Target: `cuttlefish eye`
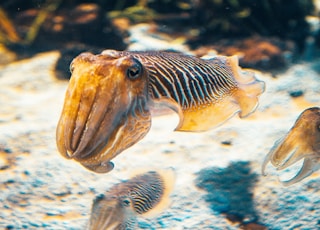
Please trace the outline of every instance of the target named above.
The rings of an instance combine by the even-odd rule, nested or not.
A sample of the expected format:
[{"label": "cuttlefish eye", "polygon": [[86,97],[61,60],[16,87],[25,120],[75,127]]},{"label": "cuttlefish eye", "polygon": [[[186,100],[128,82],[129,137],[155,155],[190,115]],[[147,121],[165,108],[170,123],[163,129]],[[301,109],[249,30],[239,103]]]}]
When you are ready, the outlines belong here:
[{"label": "cuttlefish eye", "polygon": [[122,202],[124,207],[126,207],[130,206],[131,201],[130,200],[129,198],[125,198]]},{"label": "cuttlefish eye", "polygon": [[136,61],[136,63],[131,66],[127,69],[127,77],[132,80],[134,80],[140,77],[141,75],[142,77],[142,73],[143,69],[142,66],[140,62]]}]

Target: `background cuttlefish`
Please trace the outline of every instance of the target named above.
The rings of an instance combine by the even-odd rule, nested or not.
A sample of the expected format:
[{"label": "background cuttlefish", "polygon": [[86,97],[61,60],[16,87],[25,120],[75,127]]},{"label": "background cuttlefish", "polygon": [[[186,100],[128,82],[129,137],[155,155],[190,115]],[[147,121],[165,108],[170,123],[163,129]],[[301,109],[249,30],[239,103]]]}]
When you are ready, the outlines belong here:
[{"label": "background cuttlefish", "polygon": [[167,170],[151,171],[139,174],[128,180],[113,186],[104,194],[96,197],[92,205],[91,215],[88,229],[91,230],[121,230],[136,229],[137,221],[137,216],[151,217],[160,213],[171,204],[170,197],[169,197],[174,185],[175,179],[175,175],[174,171],[170,169],[165,169]]},{"label": "background cuttlefish", "polygon": [[320,108],[316,107],[310,108],[303,111],[297,119],[294,125],[286,135],[281,140],[277,141],[266,157],[262,167],[262,174],[265,174],[265,168],[269,161],[275,166],[277,170],[281,170],[290,166],[304,158],[303,165],[299,172],[290,180],[281,182],[285,185],[290,185],[300,181],[310,175],[316,170],[320,169]]},{"label": "background cuttlefish", "polygon": [[264,92],[264,82],[257,80],[252,72],[244,71],[239,67],[237,57],[217,56],[207,60],[172,52],[133,52],[106,50],[100,54],[82,53],[73,60],[70,67],[72,74],[66,94],[62,112],[57,129],[57,148],[64,157],[74,159],[90,170],[100,173],[110,172],[114,166],[111,159],[143,138],[147,133],[151,125],[151,110],[156,107],[169,108],[179,115],[180,121],[175,130],[182,131],[204,131],[219,125],[238,113],[241,118],[247,116],[255,110],[258,104],[258,96]]}]

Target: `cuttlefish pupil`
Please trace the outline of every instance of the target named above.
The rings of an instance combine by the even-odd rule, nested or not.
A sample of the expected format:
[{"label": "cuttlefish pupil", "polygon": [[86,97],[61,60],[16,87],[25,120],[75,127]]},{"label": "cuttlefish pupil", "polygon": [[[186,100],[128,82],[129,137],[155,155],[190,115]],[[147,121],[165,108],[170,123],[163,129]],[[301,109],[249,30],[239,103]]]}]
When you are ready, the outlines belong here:
[{"label": "cuttlefish pupil", "polygon": [[74,159],[89,169],[101,173],[109,172],[113,167],[112,159],[117,155],[143,138],[149,130],[151,125],[151,111],[155,108],[169,108],[179,115],[180,121],[175,130],[180,131],[204,131],[220,125],[233,116],[238,113],[240,117],[246,117],[256,109],[259,95],[264,91],[264,83],[256,79],[252,72],[240,70],[237,57],[217,56],[207,60],[177,53],[163,52],[131,52],[107,50],[98,55],[87,53],[81,54],[73,60],[70,67],[72,74],[66,94],[63,108],[57,129],[57,144],[59,152],[65,157]]}]

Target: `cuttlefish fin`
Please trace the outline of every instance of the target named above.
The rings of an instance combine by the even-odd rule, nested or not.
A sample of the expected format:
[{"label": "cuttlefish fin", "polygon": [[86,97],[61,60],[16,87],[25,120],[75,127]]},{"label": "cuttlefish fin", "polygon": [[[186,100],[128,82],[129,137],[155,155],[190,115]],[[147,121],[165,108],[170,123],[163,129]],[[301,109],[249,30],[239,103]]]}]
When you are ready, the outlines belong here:
[{"label": "cuttlefish fin", "polygon": [[184,110],[182,116],[180,116],[180,122],[175,130],[178,131],[191,131],[189,132],[198,131],[205,131],[211,128],[216,127],[220,125],[230,118],[236,113],[240,111],[239,105],[235,101],[233,97],[225,97],[218,102],[214,104],[203,105],[203,106],[186,110]]},{"label": "cuttlefish fin", "polygon": [[258,96],[264,92],[265,88],[265,83],[256,79],[253,72],[243,71],[238,64],[238,59],[235,55],[231,57],[227,57],[226,65],[230,66],[232,72],[232,76],[236,82],[236,87],[229,93],[211,103],[202,104],[183,110],[180,116],[180,122],[176,129],[178,131],[206,131],[222,124],[237,113],[242,118],[247,116],[254,112],[258,105]]},{"label": "cuttlefish fin", "polygon": [[256,78],[254,72],[242,70],[239,66],[238,60],[238,56],[232,56],[227,59],[232,69],[233,76],[237,82],[238,86],[238,90],[235,92],[234,96],[240,108],[239,117],[243,118],[248,116],[255,111],[258,105],[258,98],[265,90],[265,82],[261,81]]},{"label": "cuttlefish fin", "polygon": [[[207,130],[211,127],[215,127],[220,125],[224,122],[230,118],[236,113],[240,111],[239,105],[236,103],[232,97],[225,97],[221,102],[214,105],[210,105],[199,108],[192,109],[186,110],[182,110],[181,106],[175,101],[171,99],[166,98],[162,98],[154,101],[157,107],[158,113],[165,111],[166,107],[178,114],[179,122],[174,131],[188,131],[192,132],[203,131]],[[154,108],[153,111],[157,111]]]}]

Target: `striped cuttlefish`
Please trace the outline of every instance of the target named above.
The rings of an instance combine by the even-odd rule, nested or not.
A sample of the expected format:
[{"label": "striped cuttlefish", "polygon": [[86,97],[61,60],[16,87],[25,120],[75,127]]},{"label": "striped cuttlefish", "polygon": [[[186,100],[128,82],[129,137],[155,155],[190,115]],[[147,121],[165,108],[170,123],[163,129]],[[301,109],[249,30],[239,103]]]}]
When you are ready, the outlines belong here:
[{"label": "striped cuttlefish", "polygon": [[174,171],[168,168],[167,170],[151,171],[137,175],[131,179],[115,185],[108,191],[104,194],[98,196],[94,199],[91,212],[88,230],[124,230],[135,229],[137,222],[137,217],[151,217],[161,213],[164,209],[170,205],[170,201],[169,197],[174,185],[175,177]]},{"label": "striped cuttlefish", "polygon": [[151,111],[155,108],[171,109],[177,113],[180,120],[175,130],[195,132],[208,130],[221,124],[238,113],[241,118],[249,115],[255,110],[258,104],[258,97],[264,92],[265,84],[256,78],[253,72],[242,70],[239,66],[237,57],[216,56],[210,59],[203,59],[179,53],[169,52],[137,52],[106,50],[100,54],[82,53],[71,62],[70,69],[72,74],[66,94],[63,108],[57,128],[56,135],[58,150],[64,157],[78,161],[86,168],[98,173],[105,173],[111,171],[114,165],[111,161],[114,157],[140,140],[148,133],[151,125]]},{"label": "striped cuttlefish", "polygon": [[303,159],[303,164],[299,172],[292,178],[281,183],[287,186],[298,182],[307,177],[320,168],[320,107],[313,107],[307,109],[302,112],[289,132],[282,138],[276,142],[266,157],[262,167],[262,174],[265,174],[265,169],[269,161],[278,170],[282,170],[290,166]]}]

